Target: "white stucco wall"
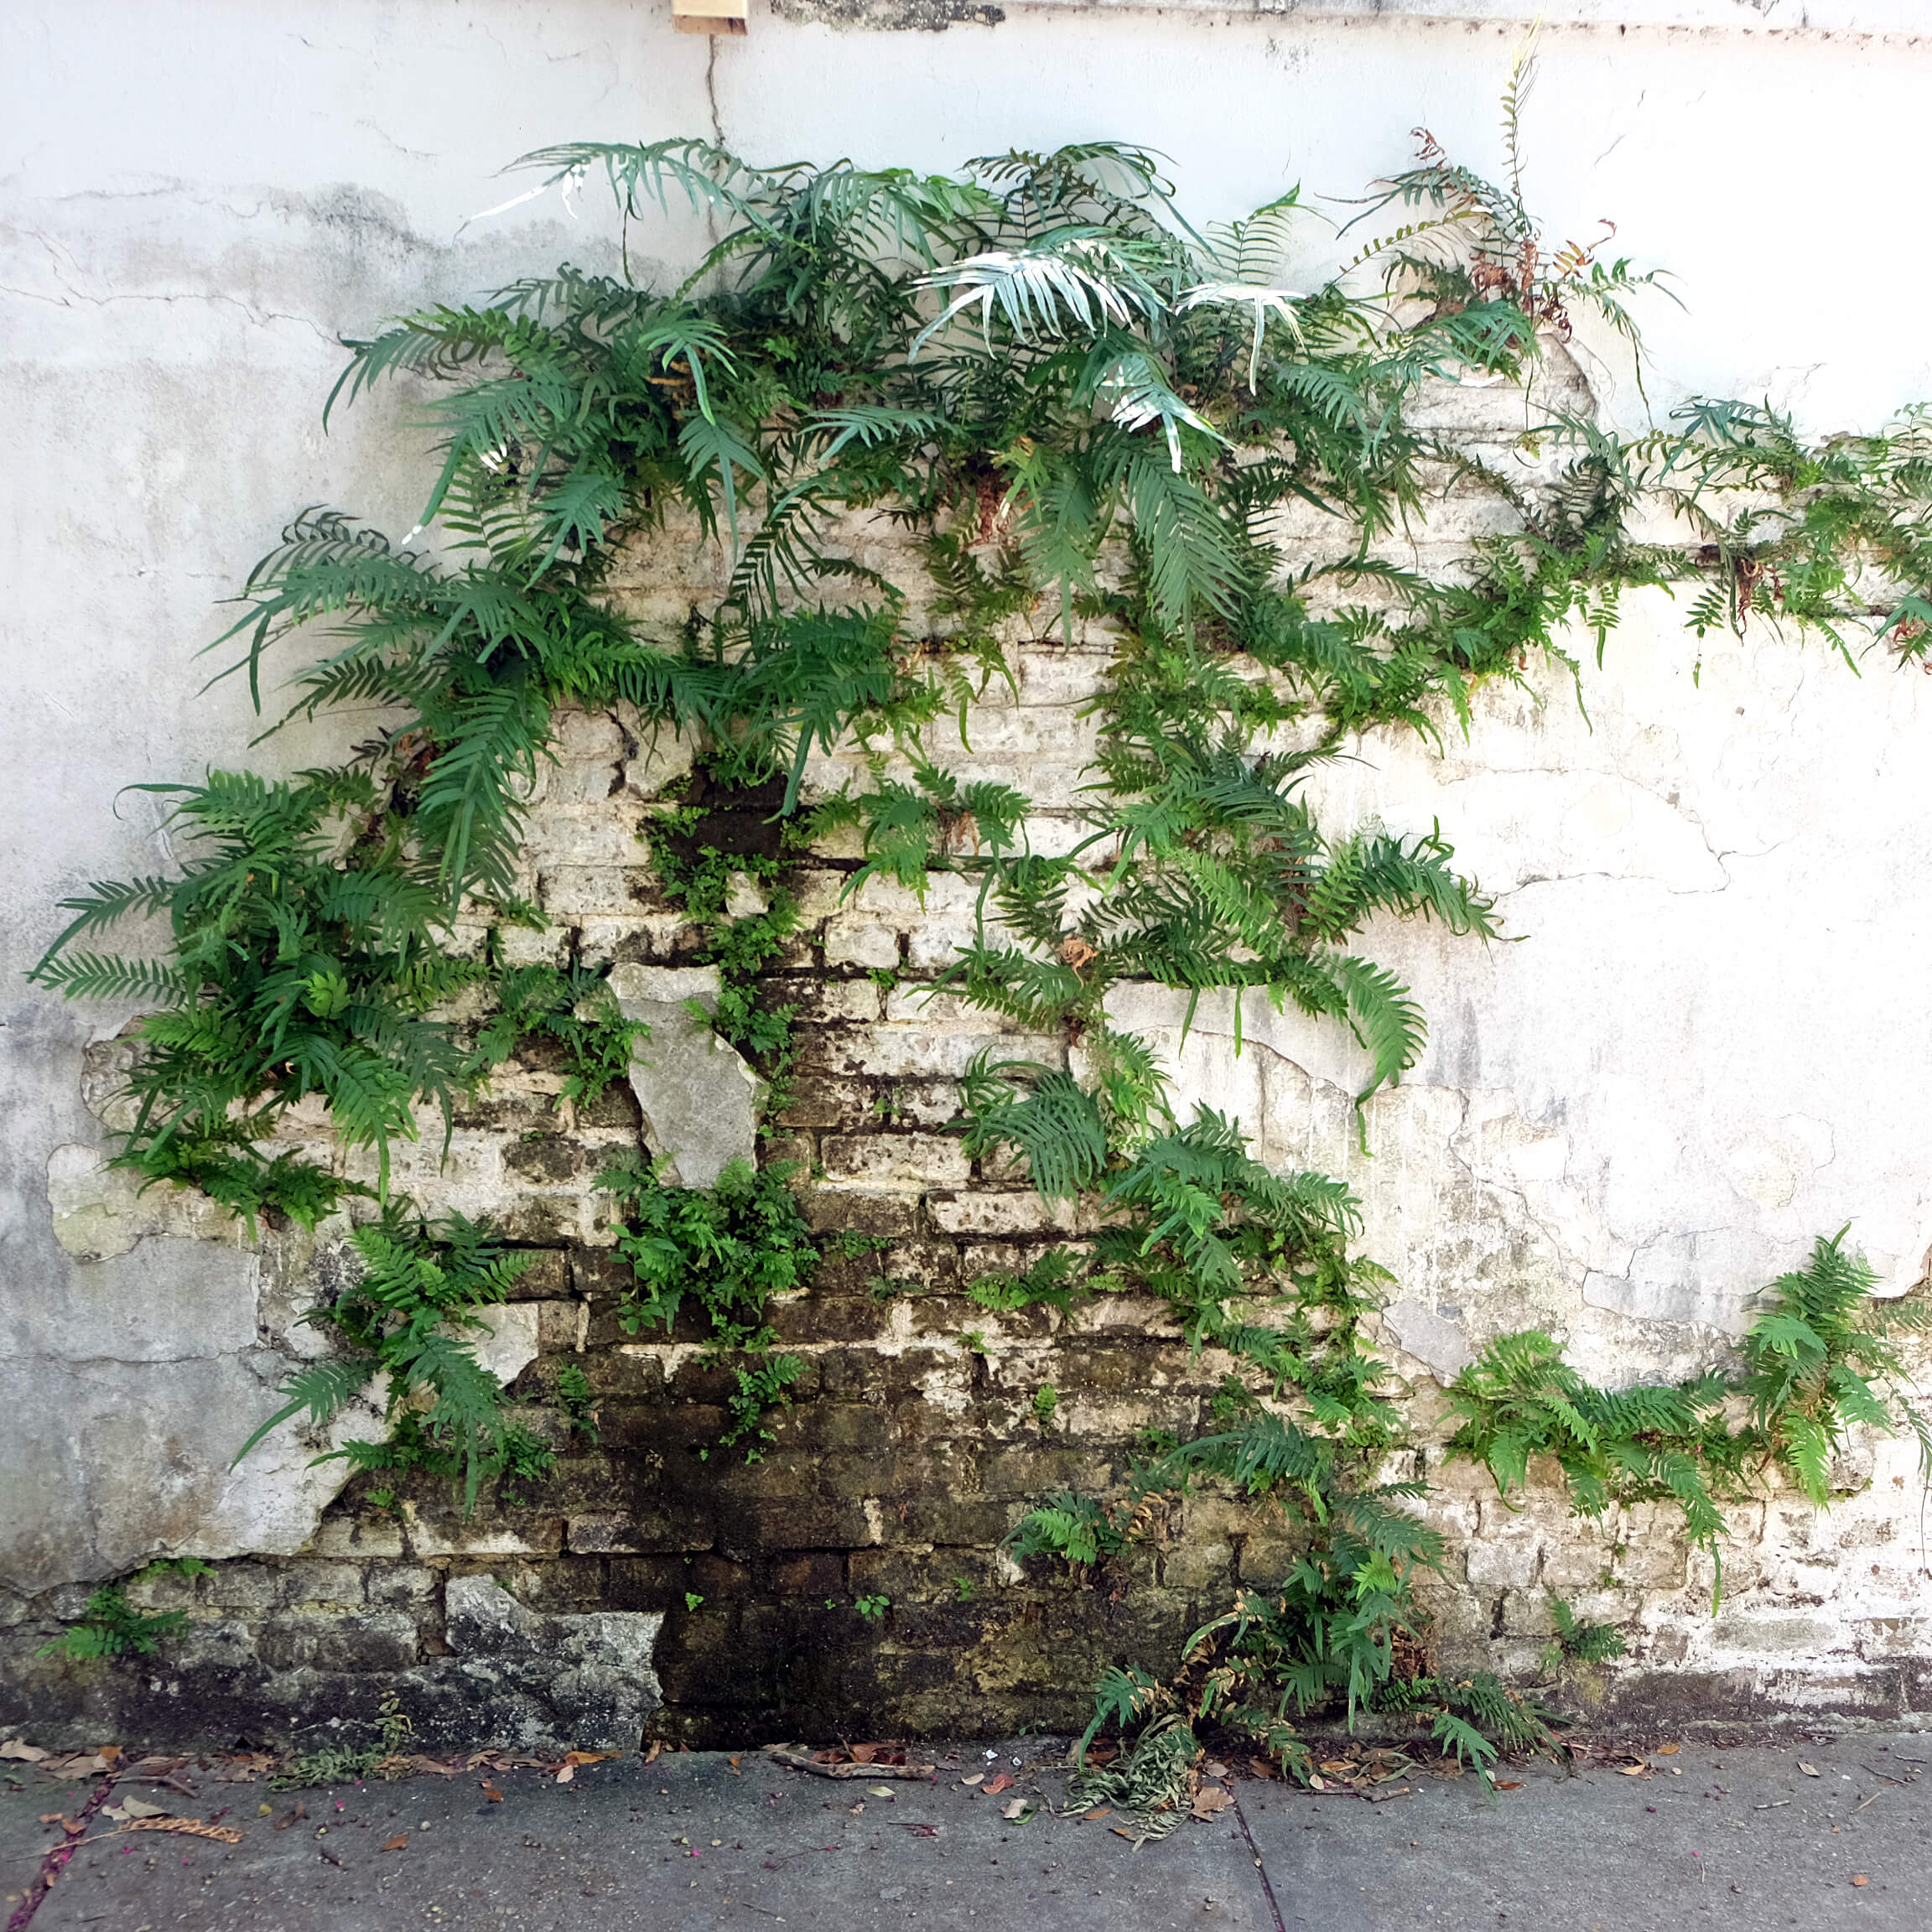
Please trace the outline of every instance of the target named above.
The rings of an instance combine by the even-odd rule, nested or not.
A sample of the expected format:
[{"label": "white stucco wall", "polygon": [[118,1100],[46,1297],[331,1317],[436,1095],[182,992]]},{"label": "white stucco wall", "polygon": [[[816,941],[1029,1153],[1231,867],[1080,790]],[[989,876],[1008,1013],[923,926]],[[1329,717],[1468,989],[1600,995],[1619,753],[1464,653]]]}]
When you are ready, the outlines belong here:
[{"label": "white stucco wall", "polygon": [[[1367,10],[1013,7],[1000,23],[895,33],[756,13],[742,41],[674,36],[666,0],[33,0],[15,8],[0,97],[0,437],[5,867],[0,899],[0,1580],[30,1587],[127,1567],[182,1521],[143,1496],[234,1498],[218,1471],[279,1368],[255,1264],[228,1247],[185,1271],[164,1228],[123,1254],[82,1260],[53,1239],[49,1157],[101,1137],[79,1092],[79,1050],[121,1016],[60,1006],[19,979],[60,924],[51,902],[78,884],[166,862],[153,801],[117,787],[242,761],[252,724],[236,686],[200,698],[194,652],[226,621],[219,605],[297,508],[330,501],[399,532],[413,522],[424,473],[399,392],[319,428],[341,336],[427,299],[465,298],[565,257],[601,261],[612,232],[594,195],[462,225],[509,192],[494,172],[519,152],[560,139],[714,132],[750,154],[944,166],[987,150],[1117,135],[1165,150],[1196,215],[1234,215],[1290,185],[1340,197],[1406,161],[1418,123],[1479,168],[1496,165],[1496,102],[1524,9],[1411,4]],[[1587,679],[1593,730],[1559,689],[1489,696],[1470,740],[1437,759],[1412,745],[1337,771],[1337,799],[1405,828],[1438,817],[1526,939],[1484,953],[1414,931],[1384,939],[1430,1007],[1432,1057],[1402,1093],[1377,1101],[1377,1161],[1353,1166],[1421,1358],[1453,1358],[1452,1332],[1557,1321],[1593,1373],[1676,1368],[1736,1325],[1745,1293],[1848,1218],[1898,1287],[1919,1279],[1932,1227],[1926,1197],[1928,1013],[1915,986],[1929,927],[1923,681],[1873,663],[1858,681],[1819,645],[1760,637],[1695,645],[1646,610]],[[1932,391],[1914,181],[1932,52],[1906,6],[1688,0],[1683,5],[1552,7],[1528,125],[1532,195],[1556,236],[1587,235],[1607,214],[1638,261],[1669,265],[1687,307],[1649,312],[1656,405],[1697,392],[1772,397],[1815,430],[1867,425]],[[1351,1161],[1319,1091],[1322,1047],[1277,1042],[1317,1083],[1253,1097],[1275,1155]],[[1609,414],[1639,422],[1642,402],[1611,366],[1592,371]],[[102,1296],[126,1290],[147,1302],[133,1328],[104,1314]],[[1337,251],[1311,226],[1304,276]],[[266,756],[305,763],[312,747],[292,735]]]}]

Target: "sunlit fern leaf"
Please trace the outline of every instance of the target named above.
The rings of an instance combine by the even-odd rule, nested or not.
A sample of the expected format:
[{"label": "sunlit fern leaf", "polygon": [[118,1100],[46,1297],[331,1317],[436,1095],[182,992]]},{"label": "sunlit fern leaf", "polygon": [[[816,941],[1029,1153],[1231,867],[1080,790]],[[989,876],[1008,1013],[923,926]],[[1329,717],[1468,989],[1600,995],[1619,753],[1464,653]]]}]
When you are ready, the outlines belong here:
[{"label": "sunlit fern leaf", "polygon": [[290,1375],[277,1391],[287,1401],[256,1429],[234,1456],[230,1467],[237,1467],[257,1443],[281,1424],[305,1411],[309,1427],[320,1429],[367,1387],[377,1368],[375,1360],[338,1356],[314,1363]]},{"label": "sunlit fern leaf", "polygon": [[1012,1060],[994,1062],[983,1052],[966,1068],[960,1078],[960,1108],[968,1124],[963,1145],[968,1153],[980,1159],[1010,1145],[1025,1160],[1032,1185],[1046,1199],[1070,1198],[1096,1183],[1109,1158],[1105,1124],[1094,1098],[1065,1072],[1033,1062]]}]

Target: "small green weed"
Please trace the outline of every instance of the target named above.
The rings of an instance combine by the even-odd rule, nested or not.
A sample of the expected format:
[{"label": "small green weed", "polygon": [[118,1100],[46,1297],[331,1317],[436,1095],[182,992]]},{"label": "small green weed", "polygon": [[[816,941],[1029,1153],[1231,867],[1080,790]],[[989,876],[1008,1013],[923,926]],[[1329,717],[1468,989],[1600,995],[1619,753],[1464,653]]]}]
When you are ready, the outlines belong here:
[{"label": "small green weed", "polygon": [[587,1377],[580,1365],[572,1362],[563,1364],[557,1374],[556,1389],[558,1399],[574,1431],[595,1445],[600,1440],[595,1396]]},{"label": "small green weed", "polygon": [[392,1691],[381,1701],[379,1742],[359,1752],[337,1748],[299,1754],[269,1779],[269,1788],[279,1790],[333,1787],[355,1783],[373,1776],[388,1779],[407,1775],[407,1767],[396,1762],[413,1735],[413,1723],[402,1711],[398,1696]]},{"label": "small green weed", "polygon": [[854,1606],[860,1616],[870,1623],[876,1624],[883,1620],[891,1607],[891,1599],[887,1596],[881,1594],[860,1596],[857,1598]]},{"label": "small green weed", "polygon": [[1564,1660],[1595,1664],[1613,1661],[1626,1654],[1626,1640],[1614,1625],[1602,1623],[1586,1624],[1577,1621],[1569,1604],[1561,1597],[1551,1598],[1551,1612],[1556,1628],[1553,1639],[1543,1654],[1543,1668],[1548,1671]]},{"label": "small green weed", "polygon": [[[126,1654],[152,1655],[187,1629],[188,1614],[178,1610],[144,1614],[128,1602],[124,1584],[112,1584],[94,1591],[89,1597],[80,1619],[38,1654],[57,1656],[73,1662],[86,1662]],[[213,1566],[197,1557],[157,1559],[129,1580],[137,1583],[170,1573],[190,1577],[215,1574]]]}]

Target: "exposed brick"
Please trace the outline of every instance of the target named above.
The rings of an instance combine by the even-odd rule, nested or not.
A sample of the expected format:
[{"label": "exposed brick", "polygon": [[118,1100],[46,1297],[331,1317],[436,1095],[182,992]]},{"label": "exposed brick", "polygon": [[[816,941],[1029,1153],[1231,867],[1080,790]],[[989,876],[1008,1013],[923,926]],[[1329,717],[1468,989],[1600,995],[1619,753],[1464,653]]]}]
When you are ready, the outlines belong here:
[{"label": "exposed brick", "polygon": [[417,1633],[413,1618],[400,1613],[387,1613],[316,1619],[319,1627],[313,1634],[312,1663],[319,1670],[361,1673],[393,1672],[408,1669],[417,1659]]},{"label": "exposed brick", "polygon": [[932,1186],[955,1187],[966,1184],[972,1166],[958,1139],[930,1135],[876,1133],[854,1135],[827,1135],[822,1143],[821,1157],[829,1181],[866,1187],[901,1187]]},{"label": "exposed brick", "polygon": [[899,934],[895,929],[840,913],[827,921],[823,944],[824,961],[828,967],[853,966],[868,969],[891,969],[898,967],[901,958]]}]

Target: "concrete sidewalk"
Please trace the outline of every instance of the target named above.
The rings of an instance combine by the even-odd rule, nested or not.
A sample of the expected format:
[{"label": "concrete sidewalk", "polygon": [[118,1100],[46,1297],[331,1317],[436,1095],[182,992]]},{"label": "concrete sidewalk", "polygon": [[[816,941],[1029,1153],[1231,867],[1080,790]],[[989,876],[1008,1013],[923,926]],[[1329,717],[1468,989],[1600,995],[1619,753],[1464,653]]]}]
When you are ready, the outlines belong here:
[{"label": "concrete sidewalk", "polygon": [[[1501,1774],[1519,1787],[1488,1800],[1473,1777],[1412,1776],[1379,1802],[1233,1776],[1228,1807],[1138,1852],[1105,1819],[1002,1815],[1015,1796],[1061,1803],[1065,1744],[1035,1740],[927,1751],[941,1768],[934,1783],[834,1782],[782,1768],[761,1755],[676,1754],[581,1766],[568,1784],[542,1771],[482,1772],[294,1794],[215,1784],[171,1809],[244,1831],[239,1846],[160,1832],[97,1837],[82,1846],[32,1919],[33,1932],[387,1932],[441,1925],[512,1932],[704,1932],[776,1925],[855,1932],[990,1925],[1363,1932],[1405,1925],[1642,1932],[1691,1923],[1733,1929],[1851,1927],[1906,1932],[1932,1925],[1932,1737],[1846,1732],[1832,1742],[1699,1745],[1588,1763],[1571,1779],[1538,1763]],[[0,1893],[12,1918],[48,1846],[92,1789],[29,1780],[0,1792]],[[960,1781],[975,1773],[1015,1781],[990,1800]]]}]

